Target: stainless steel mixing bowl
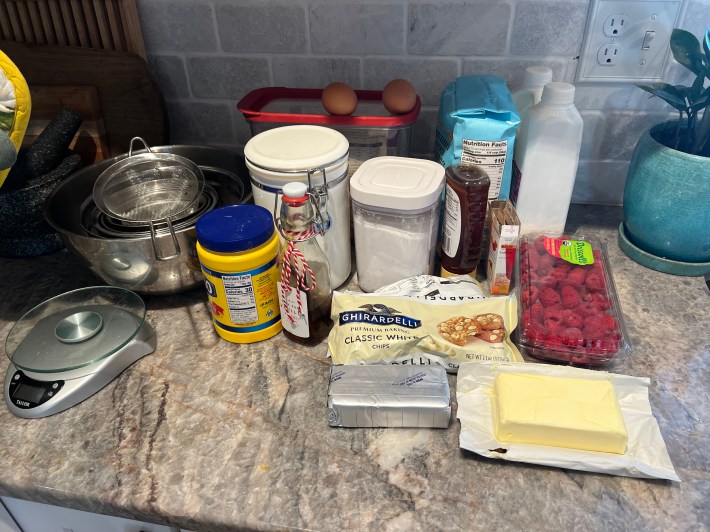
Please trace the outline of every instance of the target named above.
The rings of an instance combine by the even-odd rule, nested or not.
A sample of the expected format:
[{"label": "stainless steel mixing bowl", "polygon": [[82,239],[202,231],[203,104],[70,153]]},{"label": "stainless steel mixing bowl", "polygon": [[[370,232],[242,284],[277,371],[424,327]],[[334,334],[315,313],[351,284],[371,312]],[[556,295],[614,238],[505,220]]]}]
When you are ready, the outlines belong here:
[{"label": "stainless steel mixing bowl", "polygon": [[[59,232],[67,248],[80,259],[83,264],[107,283],[144,294],[161,295],[178,293],[201,286],[203,280],[196,252],[196,237],[193,224],[175,230],[181,252],[176,258],[160,261],[155,258],[155,251],[149,235],[126,238],[108,238],[89,233],[82,225],[82,208],[87,198],[91,197],[95,181],[106,168],[125,158],[126,153],[80,170],[61,182],[48,197],[44,209],[45,216],[50,225]],[[150,149],[180,155],[191,160],[200,167],[205,175],[205,182],[217,191],[221,204],[235,204],[251,202],[251,188],[243,157],[240,153],[225,149],[196,146],[158,146]],[[174,250],[171,235],[167,229],[158,229],[156,244],[164,255]]]}]

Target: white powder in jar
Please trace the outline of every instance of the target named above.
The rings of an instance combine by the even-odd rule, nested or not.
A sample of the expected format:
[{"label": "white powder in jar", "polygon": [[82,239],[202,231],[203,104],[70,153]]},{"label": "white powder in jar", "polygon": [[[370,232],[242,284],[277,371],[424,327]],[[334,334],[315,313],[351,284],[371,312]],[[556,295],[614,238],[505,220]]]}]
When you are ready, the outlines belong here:
[{"label": "white powder in jar", "polygon": [[369,292],[408,277],[433,273],[435,247],[439,216],[438,203],[427,211],[415,214],[384,213],[368,210],[353,204],[353,214],[358,284],[362,290]]}]

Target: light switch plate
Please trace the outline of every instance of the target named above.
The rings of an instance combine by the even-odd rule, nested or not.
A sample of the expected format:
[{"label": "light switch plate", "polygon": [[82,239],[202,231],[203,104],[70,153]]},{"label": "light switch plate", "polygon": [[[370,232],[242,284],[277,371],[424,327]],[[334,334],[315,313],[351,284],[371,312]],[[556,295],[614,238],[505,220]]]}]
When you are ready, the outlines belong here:
[{"label": "light switch plate", "polygon": [[680,19],[684,0],[592,0],[590,7],[584,41],[576,76],[576,83],[591,82],[615,82],[660,81],[670,55],[669,39],[672,31]]}]

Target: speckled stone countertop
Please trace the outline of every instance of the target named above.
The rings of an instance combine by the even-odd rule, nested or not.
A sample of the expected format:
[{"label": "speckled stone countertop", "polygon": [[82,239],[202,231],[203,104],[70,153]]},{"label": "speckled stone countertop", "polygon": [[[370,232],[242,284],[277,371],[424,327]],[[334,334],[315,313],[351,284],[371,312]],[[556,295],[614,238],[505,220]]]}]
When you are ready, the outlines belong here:
[{"label": "speckled stone countertop", "polygon": [[[676,277],[648,270],[625,257],[615,242],[621,209],[573,205],[568,229],[599,236],[606,242],[633,352],[609,368],[612,372],[651,377],[650,400],[681,483],[617,477],[485,459],[458,448],[459,425],[454,415],[449,429],[337,429],[328,427],[325,406],[329,364],[324,343],[311,349],[296,345],[281,335],[263,343],[238,346],[223,341],[214,333],[202,290],[169,297],[147,297],[148,318],[158,333],[157,351],[136,363],[100,392],[64,413],[37,420],[19,419],[0,406],[0,495],[199,530],[257,529],[360,530],[702,530],[710,528],[710,315],[710,295],[703,279]],[[0,334],[4,337],[25,311],[55,294],[100,283],[65,251],[33,259],[1,259]],[[449,376],[455,408],[455,376]],[[4,358],[0,368],[4,375],[8,362]]]}]

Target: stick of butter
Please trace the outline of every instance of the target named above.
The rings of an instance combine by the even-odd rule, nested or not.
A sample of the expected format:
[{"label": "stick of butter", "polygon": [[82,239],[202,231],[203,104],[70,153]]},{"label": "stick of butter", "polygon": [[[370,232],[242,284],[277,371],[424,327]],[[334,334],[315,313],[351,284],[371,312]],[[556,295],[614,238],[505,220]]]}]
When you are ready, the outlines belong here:
[{"label": "stick of butter", "polygon": [[607,380],[601,381],[527,374],[502,373],[496,375],[494,383],[495,405],[494,414],[496,438],[501,442],[524,443],[621,454],[625,454],[628,438],[626,429],[612,384]]}]

